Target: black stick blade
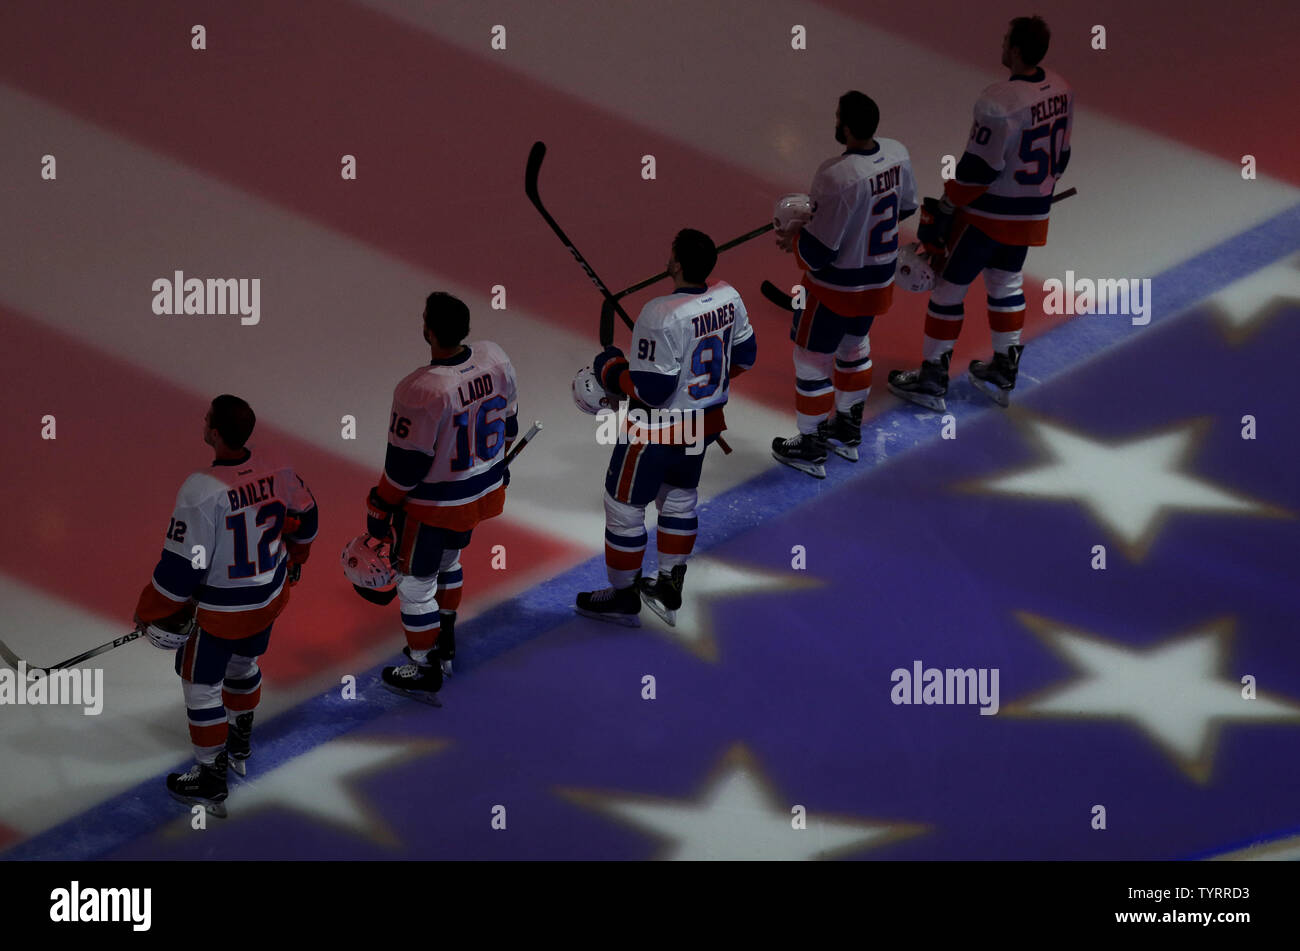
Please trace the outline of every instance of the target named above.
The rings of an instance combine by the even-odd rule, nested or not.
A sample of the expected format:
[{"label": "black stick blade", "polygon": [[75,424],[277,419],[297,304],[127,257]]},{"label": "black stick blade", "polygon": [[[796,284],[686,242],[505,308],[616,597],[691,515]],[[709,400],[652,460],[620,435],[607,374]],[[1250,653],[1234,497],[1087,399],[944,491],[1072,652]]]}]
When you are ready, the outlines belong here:
[{"label": "black stick blade", "polygon": [[760,288],[762,296],[783,309],[790,312],[794,312],[793,298],[788,294],[783,291],[770,281],[763,281]]},{"label": "black stick blade", "polygon": [[529,154],[526,167],[525,186],[526,194],[533,203],[540,206],[540,198],[538,188],[540,169],[546,154],[546,145],[542,142],[537,140],[532,147]]}]

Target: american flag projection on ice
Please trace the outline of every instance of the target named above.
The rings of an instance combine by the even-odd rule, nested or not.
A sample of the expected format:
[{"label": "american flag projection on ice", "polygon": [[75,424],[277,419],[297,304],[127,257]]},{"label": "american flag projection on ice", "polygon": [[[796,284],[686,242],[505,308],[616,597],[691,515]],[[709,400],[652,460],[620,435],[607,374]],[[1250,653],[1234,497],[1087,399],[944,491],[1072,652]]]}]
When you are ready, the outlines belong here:
[{"label": "american flag projection on ice", "polygon": [[[732,456],[708,455],[700,536],[678,625],[612,632],[571,614],[573,593],[603,582],[601,480],[609,453],[570,402],[571,376],[595,354],[599,297],[522,195],[523,163],[533,140],[547,141],[546,201],[605,280],[620,287],[663,267],[671,234],[689,224],[721,240],[766,222],[776,196],[801,189],[830,154],[835,96],[858,86],[881,102],[883,133],[907,144],[922,194],[938,194],[942,157],[961,150],[977,91],[997,77],[1002,14],[978,24],[945,0],[924,2],[903,22],[851,3],[583,5],[563,18],[546,5],[324,0],[302,11],[243,0],[216,5],[27,3],[10,10],[0,37],[0,211],[6,501],[0,575],[4,641],[27,661],[48,664],[119,635],[157,554],[176,486],[207,460],[199,426],[212,395],[236,391],[258,410],[258,438],[289,453],[318,496],[322,536],[273,638],[248,781],[232,785],[229,816],[198,839],[160,780],[188,756],[183,703],[169,656],[134,643],[103,655],[103,714],[66,706],[0,704],[0,846],[10,858],[1170,858],[1295,853],[1300,786],[1281,763],[1300,754],[1300,648],[1290,591],[1298,551],[1297,424],[1282,363],[1300,341],[1300,132],[1279,124],[1292,64],[1244,39],[1296,30],[1286,4],[1252,5],[1234,32],[1194,9],[1174,22],[1118,2],[1040,10],[1053,26],[1052,63],[1079,92],[1070,200],[1053,212],[1049,245],[1029,252],[1027,348],[1012,407],[1003,413],[955,381],[947,421],[872,390],[859,464],[831,459],[825,484],[775,466],[767,445],[794,425],[788,318],[757,294],[762,279],[789,289],[800,277],[766,238],[724,253],[716,273],[744,294],[760,344],[756,369],[736,382],[728,412]],[[476,336],[500,342],[519,371],[520,413],[547,426],[514,470],[505,516],[483,525],[468,550],[456,672],[435,711],[380,692],[375,673],[402,645],[394,616],[359,601],[341,580],[335,553],[363,527],[365,493],[378,474],[393,383],[421,361],[420,304],[438,287],[469,302]],[[1067,275],[1150,281],[1151,320],[1042,313],[1043,282]],[[895,702],[893,672],[997,670],[998,705]],[[870,334],[876,374],[917,362],[926,297],[901,293]],[[157,313],[155,284],[178,274],[224,283],[225,306]],[[1217,76],[1171,76],[1165,53],[1138,47],[1155,27],[1183,60],[1213,56]],[[976,288],[953,367],[990,352]],[[1109,49],[1091,47],[1093,24],[1108,25]],[[633,315],[654,290],[625,299]]]}]

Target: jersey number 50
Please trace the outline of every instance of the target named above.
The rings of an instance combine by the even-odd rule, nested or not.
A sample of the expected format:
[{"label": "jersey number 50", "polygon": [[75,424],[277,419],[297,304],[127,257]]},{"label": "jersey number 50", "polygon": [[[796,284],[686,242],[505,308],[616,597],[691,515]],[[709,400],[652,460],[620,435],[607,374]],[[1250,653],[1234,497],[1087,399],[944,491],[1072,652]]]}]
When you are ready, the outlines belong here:
[{"label": "jersey number 50", "polygon": [[[1064,135],[1067,125],[1067,116],[1061,116],[1051,124],[1045,123],[1023,132],[1019,150],[1019,158],[1026,163],[1032,163],[1032,170],[1027,167],[1015,172],[1014,177],[1017,182],[1024,185],[1037,185],[1043,182],[1049,172],[1055,178],[1061,174],[1061,157]],[[1049,138],[1045,148],[1036,147],[1035,143],[1045,136]]]}]

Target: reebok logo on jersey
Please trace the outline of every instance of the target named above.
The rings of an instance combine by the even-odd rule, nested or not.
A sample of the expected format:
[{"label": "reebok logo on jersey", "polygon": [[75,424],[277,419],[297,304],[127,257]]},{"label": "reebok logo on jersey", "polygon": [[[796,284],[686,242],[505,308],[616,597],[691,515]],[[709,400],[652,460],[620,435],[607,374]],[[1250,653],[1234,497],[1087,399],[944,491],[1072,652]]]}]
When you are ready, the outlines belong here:
[{"label": "reebok logo on jersey", "polygon": [[172,279],[160,278],[153,282],[152,289],[155,293],[152,304],[154,315],[241,315],[240,324],[248,326],[260,323],[260,279],[232,278],[185,278],[183,272],[178,270]]}]

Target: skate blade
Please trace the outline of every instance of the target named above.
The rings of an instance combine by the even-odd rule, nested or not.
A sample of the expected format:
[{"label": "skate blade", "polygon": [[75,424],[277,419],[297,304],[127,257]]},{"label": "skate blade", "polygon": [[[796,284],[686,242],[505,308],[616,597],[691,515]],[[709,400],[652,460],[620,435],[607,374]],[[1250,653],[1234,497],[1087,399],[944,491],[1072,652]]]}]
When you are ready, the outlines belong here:
[{"label": "skate blade", "polygon": [[939,397],[927,394],[921,394],[896,388],[892,383],[887,386],[893,394],[905,400],[932,410],[941,412],[946,411],[946,403],[944,397]]},{"label": "skate blade", "polygon": [[980,379],[968,371],[967,378],[974,387],[998,405],[1005,408],[1009,406],[1009,395],[1010,391],[1004,390],[997,386]]},{"label": "skate blade", "polygon": [[437,695],[438,694],[431,694],[426,691],[410,691],[391,685],[381,679],[381,683],[384,688],[397,695],[412,699],[430,706],[441,708],[442,704]]},{"label": "skate blade", "polygon": [[807,462],[802,460],[795,460],[784,457],[773,451],[773,458],[785,465],[819,479],[824,479],[826,476],[824,464]]},{"label": "skate blade", "polygon": [[676,611],[667,608],[655,600],[643,594],[642,595],[642,601],[646,607],[650,609],[653,613],[671,627],[675,627]]},{"label": "skate blade", "polygon": [[229,768],[240,777],[245,777],[247,773],[247,760],[229,759]]},{"label": "skate blade", "polygon": [[441,666],[444,677],[448,677],[452,676],[452,660],[441,660]]},{"label": "skate blade", "polygon": [[855,462],[859,461],[859,452],[857,447],[838,445],[833,443],[829,446],[835,454],[849,461]]},{"label": "skate blade", "polygon": [[641,626],[640,616],[633,614],[619,614],[596,612],[580,608],[575,606],[574,610],[582,616],[622,626],[636,628]]},{"label": "skate blade", "polygon": [[213,802],[194,797],[184,796],[169,789],[168,791],[172,798],[185,805],[202,805],[207,813],[217,818],[228,818],[228,813],[224,802]]}]

